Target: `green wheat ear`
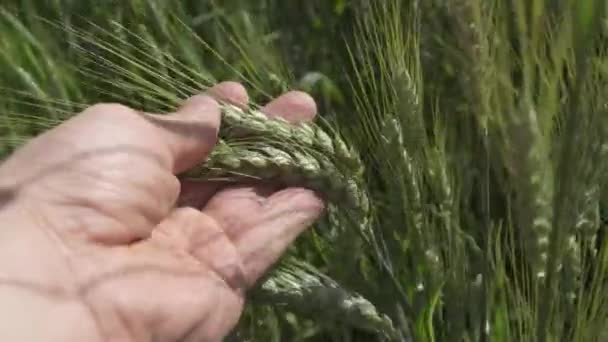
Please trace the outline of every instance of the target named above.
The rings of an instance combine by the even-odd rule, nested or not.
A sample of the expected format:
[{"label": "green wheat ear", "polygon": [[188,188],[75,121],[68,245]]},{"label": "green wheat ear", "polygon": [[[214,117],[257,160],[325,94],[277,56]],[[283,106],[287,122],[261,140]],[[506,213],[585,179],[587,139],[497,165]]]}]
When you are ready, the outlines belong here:
[{"label": "green wheat ear", "polygon": [[391,339],[395,339],[397,335],[395,328],[390,318],[380,313],[372,303],[360,295],[342,288],[338,283],[320,272],[310,264],[293,258],[285,258],[269,279],[253,292],[253,298],[258,303],[267,303],[301,315],[322,319],[326,323],[336,323],[354,327],[361,330],[376,333],[380,333]]},{"label": "green wheat ear", "polygon": [[280,118],[273,118],[253,109],[246,110],[232,105],[222,105],[222,123],[219,142],[205,163],[186,173],[184,177],[198,179],[220,179],[235,180],[252,179],[278,182],[286,185],[307,187],[324,195],[327,200],[356,211],[364,218],[369,209],[368,197],[362,187],[364,170],[362,162],[356,152],[347,146],[343,139],[336,135],[331,135],[317,125],[310,123],[292,124]]}]

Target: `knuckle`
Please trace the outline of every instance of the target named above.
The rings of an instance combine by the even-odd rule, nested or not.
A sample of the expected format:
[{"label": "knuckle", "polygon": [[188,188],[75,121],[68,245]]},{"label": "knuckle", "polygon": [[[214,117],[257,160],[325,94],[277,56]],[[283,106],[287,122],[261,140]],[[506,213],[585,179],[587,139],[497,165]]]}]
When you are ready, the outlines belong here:
[{"label": "knuckle", "polygon": [[192,143],[198,146],[202,143],[215,145],[219,138],[220,126],[219,122],[220,118],[218,114],[216,118],[214,113],[210,113],[214,117],[205,117],[197,119],[196,122],[190,122],[186,130],[184,130],[183,135],[188,138],[191,139]]},{"label": "knuckle", "polygon": [[199,117],[199,121],[201,125],[210,135],[217,136],[219,132],[221,121],[221,115],[220,110],[218,105],[214,101],[213,107],[204,114]]},{"label": "knuckle", "polygon": [[227,87],[236,88],[237,90],[245,92],[246,90],[244,86],[240,83],[235,81],[224,81],[220,83],[219,82],[218,86],[222,86]]},{"label": "knuckle", "polygon": [[217,137],[219,133],[220,119],[221,118],[219,113],[209,113],[196,120],[199,121],[192,125],[192,128],[196,131],[192,132],[197,136],[200,136],[200,132],[203,131],[205,132],[207,136]]},{"label": "knuckle", "polygon": [[174,202],[176,201],[180,193],[181,189],[181,183],[179,179],[175,176],[172,174],[165,174],[166,176],[164,180],[165,181],[166,187],[164,193],[168,193],[171,194],[172,200]]},{"label": "knuckle", "polygon": [[234,256],[234,258],[229,260],[225,261],[223,265],[216,267],[214,270],[222,279],[227,286],[234,291],[238,293],[244,293],[247,289],[252,287],[256,282],[248,279],[247,275],[242,265],[238,256]]},{"label": "knuckle", "polygon": [[214,124],[213,122],[207,122],[205,125],[205,129],[208,133],[209,141],[215,144],[218,142],[219,138],[219,134],[220,128],[218,124]]},{"label": "knuckle", "polygon": [[181,207],[175,209],[172,214],[174,220],[184,223],[195,221],[199,222],[205,219],[205,215],[201,211],[192,207]]},{"label": "knuckle", "polygon": [[136,111],[129,107],[125,105],[117,103],[99,103],[91,106],[84,111],[83,114],[98,117],[112,117],[116,116],[119,117],[132,116],[139,115]]}]

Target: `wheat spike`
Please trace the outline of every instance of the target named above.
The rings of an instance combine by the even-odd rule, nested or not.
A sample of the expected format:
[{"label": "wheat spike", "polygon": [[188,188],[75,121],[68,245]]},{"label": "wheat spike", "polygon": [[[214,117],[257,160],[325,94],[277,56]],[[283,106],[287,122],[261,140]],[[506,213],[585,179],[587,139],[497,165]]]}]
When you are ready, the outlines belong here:
[{"label": "wheat spike", "polygon": [[329,200],[336,203],[345,203],[349,208],[364,212],[368,211],[367,197],[358,184],[354,179],[350,179],[340,171],[336,167],[327,157],[320,155],[313,155],[296,149],[288,152],[273,146],[265,145],[252,147],[232,146],[224,141],[220,141],[206,163],[188,172],[186,176],[190,178],[202,178],[207,179],[222,178],[232,180],[254,179],[273,180],[286,185],[307,187],[322,193]]},{"label": "wheat spike", "polygon": [[514,184],[518,194],[517,205],[517,218],[528,260],[536,278],[545,278],[550,236],[552,228],[553,211],[551,206],[553,194],[553,189],[552,185],[553,175],[550,171],[542,167],[548,163],[547,158],[537,120],[537,114],[534,108],[530,106],[524,106],[519,113],[510,117],[506,147],[509,170],[513,176]]},{"label": "wheat spike", "polygon": [[405,184],[405,190],[407,194],[408,205],[414,216],[414,227],[419,231],[422,227],[422,216],[421,212],[422,198],[418,178],[413,160],[407,148],[406,150],[403,134],[402,123],[396,118],[390,117],[382,122],[381,129],[382,148],[390,148],[398,146],[397,154],[395,153],[396,164],[401,172],[399,176]]},{"label": "wheat spike", "polygon": [[585,192],[584,201],[582,206],[582,210],[579,214],[577,219],[575,228],[581,238],[581,244],[588,253],[593,257],[597,254],[596,243],[597,236],[600,225],[599,200],[600,190],[599,186],[595,186]]},{"label": "wheat spike", "polygon": [[362,162],[354,150],[350,149],[341,137],[337,136],[331,137],[318,126],[311,123],[300,123],[294,126],[281,118],[269,116],[255,109],[243,109],[233,105],[227,104],[222,106],[223,124],[220,135],[226,139],[241,138],[245,136],[260,136],[267,140],[286,143],[291,143],[306,149],[314,150],[323,155],[330,156],[339,168],[348,168],[353,175],[361,176],[363,172]]},{"label": "wheat spike", "polygon": [[294,125],[280,118],[272,118],[256,110],[245,110],[232,105],[222,105],[222,127],[220,131],[220,141],[210,155],[207,162],[188,172],[185,176],[189,178],[206,179],[221,178],[231,180],[253,179],[277,181],[286,185],[307,187],[324,194],[329,201],[345,205],[357,211],[361,217],[366,216],[369,209],[368,197],[362,187],[363,165],[354,149],[349,149],[341,137],[331,136],[316,125],[309,123]]},{"label": "wheat spike", "polygon": [[322,320],[328,322],[345,324],[366,331],[385,334],[388,338],[395,336],[395,330],[390,318],[378,312],[375,306],[361,295],[348,291],[340,286],[336,281],[321,273],[312,266],[302,261],[287,257],[270,276],[253,294],[253,301],[260,303],[268,302],[292,312]]}]

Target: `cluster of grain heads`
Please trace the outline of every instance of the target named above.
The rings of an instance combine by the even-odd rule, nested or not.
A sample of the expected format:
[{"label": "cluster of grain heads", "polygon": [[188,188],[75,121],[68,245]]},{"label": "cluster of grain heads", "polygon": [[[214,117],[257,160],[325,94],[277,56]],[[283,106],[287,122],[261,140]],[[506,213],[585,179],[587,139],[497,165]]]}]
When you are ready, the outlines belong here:
[{"label": "cluster of grain heads", "polygon": [[363,189],[363,167],[358,155],[337,135],[331,136],[320,127],[310,123],[293,125],[280,118],[270,117],[256,110],[245,110],[232,105],[222,105],[223,116],[219,142],[206,163],[188,173],[188,177],[211,179],[213,178],[271,180],[287,185],[308,187],[321,193],[330,201],[357,212],[362,221],[369,210],[367,195]]},{"label": "cluster of grain heads", "polygon": [[387,338],[395,338],[396,334],[392,321],[387,316],[380,313],[372,303],[360,295],[340,287],[338,283],[321,273],[312,266],[304,262],[291,258],[286,258],[271,275],[253,294],[253,301],[261,304],[266,303],[306,317],[313,317],[320,322],[328,325],[339,324],[381,335]]}]

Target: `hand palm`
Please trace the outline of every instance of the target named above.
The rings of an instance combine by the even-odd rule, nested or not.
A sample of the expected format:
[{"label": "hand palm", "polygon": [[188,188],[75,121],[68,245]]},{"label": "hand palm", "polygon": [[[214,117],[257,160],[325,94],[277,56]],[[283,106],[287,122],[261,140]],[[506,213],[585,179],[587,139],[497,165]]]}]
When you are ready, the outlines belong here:
[{"label": "hand palm", "polygon": [[[14,207],[30,215],[36,228],[29,234],[42,237],[28,240],[29,247],[48,253],[40,255],[53,271],[19,272],[18,281],[43,287],[59,287],[61,295],[85,304],[96,324],[96,336],[104,340],[112,338],[123,340],[218,340],[235,324],[242,309],[244,293],[280,255],[286,247],[320,212],[322,204],[309,190],[290,188],[276,192],[271,186],[252,186],[242,185],[219,189],[217,184],[201,183],[180,183],[174,175],[200,162],[213,146],[219,119],[217,105],[209,97],[199,96],[191,99],[175,114],[168,116],[145,115],[118,105],[94,106],[75,118],[36,139],[0,167],[0,179],[12,179],[3,186],[18,193],[7,207]],[[301,120],[314,116],[314,103],[299,93],[287,94],[267,106],[267,112],[276,115],[293,111],[302,113]],[[210,91],[217,97],[243,104],[248,100],[245,91],[235,84],[224,83]],[[34,164],[23,171],[26,160],[37,160]],[[188,206],[175,208],[176,201]]]}]

